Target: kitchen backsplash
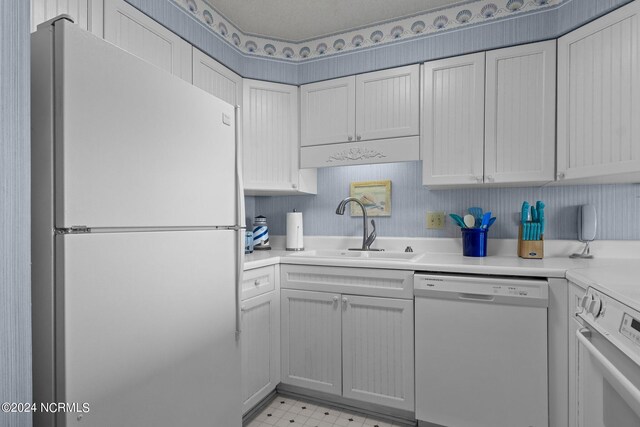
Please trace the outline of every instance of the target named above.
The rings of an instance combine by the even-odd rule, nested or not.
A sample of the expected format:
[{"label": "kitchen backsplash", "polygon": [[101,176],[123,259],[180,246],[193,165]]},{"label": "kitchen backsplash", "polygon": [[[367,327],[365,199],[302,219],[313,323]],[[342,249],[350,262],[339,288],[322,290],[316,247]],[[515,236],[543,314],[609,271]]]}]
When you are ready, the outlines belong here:
[{"label": "kitchen backsplash", "polygon": [[265,215],[268,219],[271,235],[286,235],[285,213],[296,210],[303,212],[305,235],[359,236],[362,232],[362,217],[349,217],[348,210],[344,216],[335,215],[335,210],[340,200],[349,195],[350,182],[390,179],[392,183],[391,197],[392,211],[390,217],[375,217],[378,236],[419,237],[459,237],[460,231],[448,217],[444,230],[426,230],[426,211],[443,211],[447,213],[460,213],[470,206],[478,206],[486,210],[491,210],[498,219],[490,231],[490,238],[516,238],[518,212],[524,199],[530,202],[541,200],[546,204],[547,229],[545,239],[577,239],[577,206],[588,203],[595,205],[598,216],[597,240],[640,240],[640,221],[636,216],[640,209],[640,185],[634,184],[620,185],[592,185],[545,187],[499,188],[480,188],[445,190],[429,190],[421,184],[421,162],[402,163],[340,167],[318,169],[318,195],[307,196],[246,197],[246,209],[249,227],[254,215]]}]

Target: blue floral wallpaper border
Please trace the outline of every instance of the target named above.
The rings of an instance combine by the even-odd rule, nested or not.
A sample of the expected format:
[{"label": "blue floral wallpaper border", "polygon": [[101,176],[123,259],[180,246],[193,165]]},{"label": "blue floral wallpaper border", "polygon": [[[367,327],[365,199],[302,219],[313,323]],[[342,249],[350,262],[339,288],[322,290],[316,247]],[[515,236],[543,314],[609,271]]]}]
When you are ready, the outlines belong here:
[{"label": "blue floral wallpaper border", "polygon": [[391,21],[342,33],[299,42],[290,42],[251,35],[244,33],[215,9],[210,0],[172,0],[179,6],[188,12],[191,16],[244,54],[273,58],[296,62],[308,60],[379,45],[386,44],[483,23],[556,6],[567,0],[481,0]]}]

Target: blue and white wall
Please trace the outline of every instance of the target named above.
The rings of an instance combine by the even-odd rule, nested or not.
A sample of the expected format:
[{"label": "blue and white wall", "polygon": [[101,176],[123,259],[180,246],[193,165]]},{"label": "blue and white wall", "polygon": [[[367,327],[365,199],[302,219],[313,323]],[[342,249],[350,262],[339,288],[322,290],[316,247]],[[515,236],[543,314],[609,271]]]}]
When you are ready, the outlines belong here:
[{"label": "blue and white wall", "polygon": [[460,232],[448,217],[444,230],[426,230],[426,211],[444,211],[448,213],[462,213],[473,205],[492,211],[497,220],[490,232],[490,238],[517,238],[517,218],[523,200],[533,203],[538,200],[545,201],[547,222],[546,239],[577,239],[577,207],[583,204],[594,204],[599,218],[597,239],[610,240],[640,239],[640,221],[634,218],[640,210],[640,184],[618,185],[595,185],[515,188],[478,188],[447,190],[430,190],[422,186],[422,162],[402,163],[326,168],[318,170],[318,195],[305,196],[247,197],[247,216],[262,215],[267,216],[271,235],[286,235],[285,213],[296,209],[303,213],[305,235],[359,236],[362,231],[362,218],[336,215],[335,210],[340,200],[348,196],[351,181],[392,180],[391,217],[375,217],[378,236],[419,237],[460,237]]},{"label": "blue and white wall", "polygon": [[[32,402],[31,371],[31,320],[30,275],[30,88],[29,0],[1,0],[0,5],[0,402]],[[30,414],[6,414],[0,412],[0,426],[7,427],[22,426],[26,427],[32,424]]]}]

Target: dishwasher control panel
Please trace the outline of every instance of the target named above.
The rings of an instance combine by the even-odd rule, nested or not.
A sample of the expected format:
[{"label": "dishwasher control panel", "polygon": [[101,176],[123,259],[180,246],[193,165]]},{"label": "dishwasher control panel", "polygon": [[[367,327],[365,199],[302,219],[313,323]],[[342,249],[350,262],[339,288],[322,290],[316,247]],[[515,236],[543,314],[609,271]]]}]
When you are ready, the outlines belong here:
[{"label": "dishwasher control panel", "polygon": [[547,305],[548,299],[548,283],[546,279],[510,278],[491,276],[457,275],[431,274],[417,273],[414,277],[414,293],[415,297],[428,296],[450,299],[456,298],[461,299],[477,299],[486,301],[505,302],[509,301],[515,304],[522,304]]}]

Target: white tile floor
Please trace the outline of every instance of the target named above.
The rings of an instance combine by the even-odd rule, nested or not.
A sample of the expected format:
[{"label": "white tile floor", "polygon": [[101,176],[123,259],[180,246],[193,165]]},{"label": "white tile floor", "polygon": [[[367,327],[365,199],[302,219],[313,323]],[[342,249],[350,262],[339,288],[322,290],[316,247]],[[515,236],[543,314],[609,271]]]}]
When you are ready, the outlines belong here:
[{"label": "white tile floor", "polygon": [[320,406],[307,402],[278,395],[268,406],[249,423],[245,427],[293,427],[297,426],[314,427],[383,427],[400,426],[400,424],[394,424],[346,411],[339,408],[326,406]]}]

